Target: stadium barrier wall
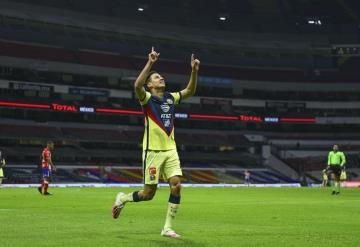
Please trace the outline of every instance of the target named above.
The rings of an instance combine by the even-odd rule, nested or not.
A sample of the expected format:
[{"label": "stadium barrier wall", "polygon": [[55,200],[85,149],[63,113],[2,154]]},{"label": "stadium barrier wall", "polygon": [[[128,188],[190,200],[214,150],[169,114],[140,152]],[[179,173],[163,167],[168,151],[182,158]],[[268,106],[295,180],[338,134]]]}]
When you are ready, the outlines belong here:
[{"label": "stadium barrier wall", "polygon": [[[181,185],[184,187],[192,187],[209,188],[218,187],[216,188],[233,187],[301,187],[300,183],[295,183],[273,184],[248,184],[250,185],[242,184],[201,184],[185,183]],[[103,188],[120,187],[124,188],[137,187],[141,187],[144,185],[140,183],[124,183],[126,184],[118,183],[110,183],[106,184],[102,183],[52,183],[51,187],[63,188],[74,187],[86,187]],[[39,184],[4,184],[0,186],[0,188],[35,188],[39,186]],[[168,184],[162,183],[158,185],[161,187],[168,187]]]}]

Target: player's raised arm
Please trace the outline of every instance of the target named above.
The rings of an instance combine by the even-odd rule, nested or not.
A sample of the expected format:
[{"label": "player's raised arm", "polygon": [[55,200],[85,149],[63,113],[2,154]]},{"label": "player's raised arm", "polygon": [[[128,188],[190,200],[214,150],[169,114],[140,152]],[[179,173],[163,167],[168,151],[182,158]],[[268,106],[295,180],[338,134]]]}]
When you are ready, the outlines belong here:
[{"label": "player's raised arm", "polygon": [[160,55],[160,53],[157,53],[154,49],[154,47],[152,47],[151,51],[148,55],[148,60],[145,66],[139,75],[134,84],[135,92],[138,98],[141,100],[145,98],[145,92],[146,94],[144,87],[145,81],[148,75],[151,70],[153,64],[156,62]]},{"label": "player's raised arm", "polygon": [[194,54],[192,54],[191,57],[191,66],[192,70],[191,74],[190,79],[186,88],[181,91],[182,100],[183,99],[185,99],[189,97],[194,95],[196,91],[197,83],[198,72],[199,68],[200,62],[197,58],[196,60]]}]

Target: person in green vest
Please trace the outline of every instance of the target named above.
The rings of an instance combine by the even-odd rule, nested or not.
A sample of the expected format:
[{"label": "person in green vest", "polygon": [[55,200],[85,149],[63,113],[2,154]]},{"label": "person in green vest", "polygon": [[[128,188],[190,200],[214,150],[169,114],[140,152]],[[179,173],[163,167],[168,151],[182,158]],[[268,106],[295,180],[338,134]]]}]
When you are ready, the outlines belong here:
[{"label": "person in green vest", "polygon": [[333,145],[333,150],[329,152],[328,157],[327,172],[331,175],[331,179],[330,183],[332,188],[332,195],[338,195],[340,192],[340,177],[341,173],[345,168],[346,159],[344,153],[340,151],[338,145]]}]

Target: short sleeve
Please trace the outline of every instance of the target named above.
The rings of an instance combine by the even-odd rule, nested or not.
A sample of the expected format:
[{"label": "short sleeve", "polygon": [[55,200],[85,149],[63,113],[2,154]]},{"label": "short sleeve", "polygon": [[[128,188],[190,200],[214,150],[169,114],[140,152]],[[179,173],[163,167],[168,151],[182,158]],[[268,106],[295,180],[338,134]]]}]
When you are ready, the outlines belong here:
[{"label": "short sleeve", "polygon": [[149,100],[151,96],[151,94],[150,93],[146,91],[145,94],[144,98],[143,99],[139,99],[140,103],[142,106],[146,105]]},{"label": "short sleeve", "polygon": [[179,104],[181,101],[182,97],[181,92],[172,92],[174,93],[169,93],[173,96],[174,100],[174,104]]}]

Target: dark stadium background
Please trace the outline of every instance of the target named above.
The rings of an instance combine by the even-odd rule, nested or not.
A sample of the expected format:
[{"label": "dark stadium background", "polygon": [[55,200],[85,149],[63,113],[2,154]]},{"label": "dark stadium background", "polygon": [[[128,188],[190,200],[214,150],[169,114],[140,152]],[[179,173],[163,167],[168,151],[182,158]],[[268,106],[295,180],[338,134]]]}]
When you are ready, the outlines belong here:
[{"label": "dark stadium background", "polygon": [[7,159],[4,184],[25,183],[39,183],[38,165],[40,153],[47,140],[55,141],[54,162],[59,168],[54,182],[140,183],[142,179],[141,168],[141,149],[143,121],[139,104],[133,93],[133,82],[141,69],[152,46],[162,54],[154,69],[165,75],[169,91],[181,90],[186,84],[190,73],[190,56],[193,52],[201,61],[197,94],[178,106],[175,136],[184,172],[184,183],[244,183],[244,169],[251,171],[251,183],[300,183],[304,185],[321,182],[321,170],[326,167],[327,152],[337,143],[347,156],[348,180],[354,182],[359,181],[360,167],[359,147],[360,143],[360,20],[360,2],[356,0],[246,0],[186,1],[165,0],[121,1],[67,0],[61,1],[29,0],[0,1],[0,147]]}]

